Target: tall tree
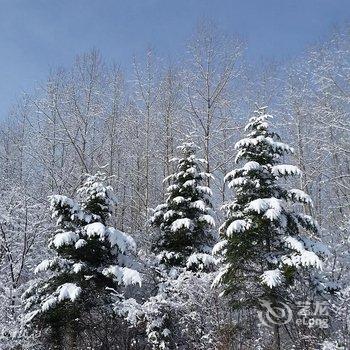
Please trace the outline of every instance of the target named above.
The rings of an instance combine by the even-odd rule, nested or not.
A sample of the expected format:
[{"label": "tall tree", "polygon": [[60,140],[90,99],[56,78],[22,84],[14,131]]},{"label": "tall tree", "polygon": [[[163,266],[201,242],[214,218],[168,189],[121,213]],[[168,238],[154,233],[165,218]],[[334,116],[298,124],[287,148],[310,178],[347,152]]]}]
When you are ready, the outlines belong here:
[{"label": "tall tree", "polygon": [[[224,36],[217,27],[211,21],[201,21],[198,26],[194,36],[188,46],[189,56],[189,67],[186,71],[185,85],[187,89],[187,101],[185,107],[189,114],[190,118],[198,133],[206,162],[206,171],[212,173],[216,170],[221,170],[222,164],[228,162],[230,157],[222,157],[222,148],[226,148],[223,141],[227,139],[226,131],[232,127],[235,128],[232,117],[229,112],[234,108],[234,99],[231,92],[232,83],[237,80],[239,73],[239,60],[243,50],[243,46],[241,42],[238,38]],[[208,187],[210,183],[210,177],[206,179]]]},{"label": "tall tree", "polygon": [[[164,181],[169,181],[165,203],[157,206],[151,219],[151,224],[157,229],[153,237],[153,252],[157,254],[157,263],[151,264],[152,274],[156,276],[157,290],[156,295],[151,295],[142,306],[131,304],[126,306],[126,313],[130,315],[130,308],[136,308],[146,322],[146,334],[154,349],[170,349],[178,347],[183,340],[178,329],[179,321],[184,326],[189,324],[192,318],[184,316],[189,313],[189,309],[194,310],[195,306],[190,300],[194,294],[188,283],[193,278],[192,271],[211,271],[216,262],[210,254],[215,240],[213,229],[214,223],[212,206],[210,201],[211,193],[210,187],[204,186],[204,181],[211,175],[202,170],[206,163],[204,159],[197,158],[196,153],[198,148],[190,137],[178,148],[182,157],[169,160],[177,164],[175,173],[168,176]],[[180,284],[185,290],[179,289]],[[184,300],[188,300],[185,307]],[[191,337],[186,337],[188,342]]]},{"label": "tall tree", "polygon": [[[226,294],[235,293],[236,307],[259,305],[259,299],[264,299],[273,304],[279,301],[288,299],[287,288],[294,286],[301,277],[304,284],[308,280],[303,278],[303,271],[321,268],[322,264],[320,254],[325,253],[324,246],[314,239],[317,232],[317,225],[311,216],[306,215],[297,210],[298,206],[312,203],[310,197],[304,192],[298,189],[285,189],[281,183],[281,179],[293,175],[301,175],[300,170],[294,165],[281,164],[281,160],[287,153],[293,153],[293,149],[286,144],[279,141],[279,136],[275,133],[270,131],[268,121],[271,117],[264,106],[255,111],[255,116],[251,118],[245,129],[248,133],[247,137],[236,143],[235,147],[238,151],[235,162],[245,161],[244,166],[228,173],[225,178],[228,186],[235,189],[235,198],[224,206],[227,213],[227,219],[220,228],[222,239],[214,248],[214,252],[221,253],[224,266],[214,282],[222,285]],[[274,331],[275,338],[274,349],[280,349],[279,330],[277,324]]]}]

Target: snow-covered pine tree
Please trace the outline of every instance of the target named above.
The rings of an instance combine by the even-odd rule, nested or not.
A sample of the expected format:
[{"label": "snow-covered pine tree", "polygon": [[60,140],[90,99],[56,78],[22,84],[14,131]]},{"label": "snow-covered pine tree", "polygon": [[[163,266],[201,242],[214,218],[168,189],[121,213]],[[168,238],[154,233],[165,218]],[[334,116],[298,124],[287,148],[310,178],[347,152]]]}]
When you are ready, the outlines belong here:
[{"label": "snow-covered pine tree", "polygon": [[168,267],[176,266],[179,267],[185,267],[189,270],[201,270],[210,269],[214,262],[210,254],[215,240],[213,212],[210,198],[212,194],[210,188],[204,185],[205,180],[212,176],[203,170],[203,164],[205,164],[205,160],[196,157],[196,152],[198,148],[189,136],[185,142],[177,148],[181,151],[181,158],[174,158],[170,162],[177,162],[176,172],[165,179],[170,181],[170,185],[167,189],[167,197],[166,202],[156,207],[155,211],[151,219],[151,224],[159,229],[154,240],[153,249],[158,255],[160,262]]},{"label": "snow-covered pine tree", "polygon": [[[235,148],[238,152],[236,162],[245,161],[243,166],[228,173],[225,178],[226,184],[235,191],[235,198],[223,207],[227,214],[227,219],[220,228],[220,234],[223,239],[214,246],[213,253],[221,256],[223,267],[214,281],[214,285],[221,284],[226,294],[231,294],[237,302],[236,307],[247,305],[253,306],[259,304],[259,299],[267,299],[273,303],[278,301],[282,295],[285,301],[288,296],[287,290],[297,281],[298,277],[302,278],[303,271],[322,268],[322,256],[325,252],[325,248],[317,239],[317,225],[313,218],[302,213],[301,204],[312,204],[310,197],[304,192],[298,189],[284,189],[281,179],[294,175],[302,175],[297,166],[281,164],[284,155],[293,153],[293,149],[286,144],[281,142],[279,137],[276,133],[269,131],[268,121],[271,117],[264,107],[258,109],[250,120],[245,129],[248,133],[247,137],[236,143]],[[307,279],[299,279],[306,283]]]},{"label": "snow-covered pine tree", "polygon": [[[215,223],[212,215],[213,211],[210,199],[212,194],[210,188],[204,185],[205,180],[211,176],[203,170],[204,159],[196,158],[197,147],[189,135],[186,141],[178,147],[182,157],[172,159],[171,162],[177,162],[176,172],[165,179],[170,182],[166,195],[166,201],[156,208],[151,219],[151,224],[158,229],[154,236],[153,245],[153,252],[157,255],[159,264],[155,264],[151,268],[157,272],[158,288],[157,294],[149,298],[142,306],[144,318],[147,324],[146,331],[148,338],[154,349],[171,349],[177,347],[176,338],[176,326],[185,312],[187,314],[191,312],[184,307],[184,299],[189,304],[187,292],[190,293],[189,286],[185,284],[191,279],[192,272],[207,272],[211,271],[216,262],[211,253],[213,245],[216,239],[216,235],[213,229]],[[180,285],[187,291],[181,291]],[[181,325],[185,328],[185,321]],[[189,322],[190,317],[186,317]]]},{"label": "snow-covered pine tree", "polygon": [[71,332],[69,340],[71,348],[75,348],[75,340],[76,332],[84,330],[84,315],[101,307],[106,315],[112,309],[110,292],[115,290],[120,291],[119,285],[141,284],[140,275],[135,269],[130,268],[133,262],[130,254],[135,251],[135,242],[130,236],[112,227],[106,226],[116,201],[112,188],[104,184],[105,177],[101,172],[94,175],[88,176],[83,184],[77,191],[77,201],[62,195],[52,195],[50,199],[52,218],[56,219],[58,228],[50,241],[49,246],[56,254],[53,258],[43,261],[35,268],[35,273],[48,272],[46,276],[35,283],[24,293],[23,297],[27,311],[25,321],[43,328],[51,329],[53,337],[49,341],[60,349],[65,330]]}]

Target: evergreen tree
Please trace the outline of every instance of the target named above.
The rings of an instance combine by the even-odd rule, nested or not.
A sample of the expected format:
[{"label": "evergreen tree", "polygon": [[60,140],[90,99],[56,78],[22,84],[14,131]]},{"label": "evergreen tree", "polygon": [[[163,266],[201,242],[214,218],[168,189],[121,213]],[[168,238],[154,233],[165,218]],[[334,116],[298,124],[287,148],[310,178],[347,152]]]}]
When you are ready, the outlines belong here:
[{"label": "evergreen tree", "polygon": [[194,271],[209,272],[214,266],[216,262],[211,253],[216,238],[213,229],[215,225],[210,197],[212,193],[208,187],[204,185],[205,180],[212,175],[203,171],[204,160],[196,157],[197,147],[189,137],[178,149],[181,153],[181,157],[172,159],[171,162],[177,162],[176,172],[164,180],[171,182],[167,189],[166,201],[155,209],[151,224],[158,229],[153,240],[153,252],[157,254],[158,260],[151,268],[157,273],[158,286],[156,295],[149,298],[142,306],[142,312],[146,325],[146,334],[153,349],[172,349],[180,346],[176,339],[180,339],[178,327],[179,321],[186,328],[183,314],[189,316],[185,319],[190,323],[189,310],[194,311],[190,306],[189,295],[192,295],[187,282],[191,280]]},{"label": "evergreen tree", "polygon": [[75,348],[76,332],[84,329],[84,314],[102,307],[108,315],[112,301],[110,291],[120,290],[119,285],[141,284],[139,273],[130,267],[133,263],[129,254],[135,251],[135,242],[130,236],[112,227],[106,226],[116,202],[112,187],[104,185],[105,177],[100,172],[93,176],[87,176],[86,181],[77,191],[78,201],[62,195],[54,195],[50,197],[52,217],[57,220],[58,227],[50,241],[49,246],[56,253],[53,258],[43,261],[35,268],[35,273],[47,271],[48,275],[32,285],[23,296],[27,312],[25,321],[43,328],[50,328],[53,335],[51,341],[54,347],[61,348],[63,339],[63,332],[70,333],[70,348]]},{"label": "evergreen tree", "polygon": [[157,207],[151,220],[152,226],[160,228],[154,241],[153,250],[158,254],[160,262],[169,267],[176,266],[181,267],[185,267],[190,270],[210,268],[213,263],[213,259],[210,255],[215,238],[212,228],[215,224],[213,217],[212,206],[210,200],[212,193],[209,187],[203,185],[204,181],[212,175],[203,171],[203,164],[207,163],[202,159],[196,158],[196,150],[199,148],[189,139],[178,147],[183,157],[171,159],[172,162],[177,162],[176,172],[168,177],[164,181],[170,180],[170,185],[167,189],[167,197],[166,202]]},{"label": "evergreen tree", "polygon": [[[224,206],[228,218],[220,228],[222,240],[216,244],[213,250],[214,254],[219,254],[223,263],[223,268],[214,281],[214,285],[222,284],[226,294],[230,294],[236,301],[236,307],[259,305],[259,299],[265,299],[273,304],[282,299],[288,299],[288,287],[295,286],[297,281],[307,282],[303,275],[303,271],[318,269],[323,265],[321,257],[325,251],[325,247],[316,239],[318,230],[315,220],[311,217],[302,213],[302,205],[312,205],[310,197],[304,192],[298,189],[287,190],[282,186],[281,179],[296,175],[301,175],[300,170],[295,166],[280,163],[285,155],[293,153],[293,149],[286,144],[281,142],[279,137],[276,133],[269,131],[268,121],[271,117],[266,112],[266,107],[255,110],[255,116],[250,119],[245,129],[248,133],[247,137],[240,140],[235,146],[238,151],[236,162],[245,161],[243,166],[228,173],[225,178],[226,184],[235,191],[235,199]],[[276,342],[275,348],[279,349]]]}]

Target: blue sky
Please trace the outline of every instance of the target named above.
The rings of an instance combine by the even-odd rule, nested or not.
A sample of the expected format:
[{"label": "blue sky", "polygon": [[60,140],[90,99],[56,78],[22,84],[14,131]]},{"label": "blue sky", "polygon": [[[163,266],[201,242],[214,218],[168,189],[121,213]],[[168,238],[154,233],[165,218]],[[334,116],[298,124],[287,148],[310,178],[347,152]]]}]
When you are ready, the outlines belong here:
[{"label": "blue sky", "polygon": [[167,57],[183,52],[185,42],[189,37],[198,21],[204,17],[212,19],[227,33],[237,33],[248,42],[247,58],[255,62],[262,58],[289,59],[299,54],[310,44],[327,36],[333,26],[344,23],[350,19],[350,0],[152,0],[0,0],[0,119],[5,115],[16,98],[25,90],[31,90],[38,82],[43,81],[51,69],[61,66],[69,66],[76,55],[94,47],[99,49],[107,60],[118,62],[124,69],[128,66],[134,53],[140,52],[150,45],[155,48],[159,55]]}]

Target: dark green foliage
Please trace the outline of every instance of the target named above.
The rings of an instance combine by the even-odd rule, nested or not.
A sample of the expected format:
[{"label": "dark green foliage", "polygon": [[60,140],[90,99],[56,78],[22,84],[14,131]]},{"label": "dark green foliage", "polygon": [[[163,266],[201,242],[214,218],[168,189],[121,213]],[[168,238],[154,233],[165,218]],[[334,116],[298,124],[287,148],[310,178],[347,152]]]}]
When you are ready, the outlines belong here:
[{"label": "dark green foliage", "polygon": [[208,187],[204,186],[204,181],[211,175],[204,172],[202,165],[205,161],[196,157],[196,151],[198,147],[192,142],[188,141],[183,143],[179,148],[182,157],[171,160],[177,163],[176,172],[167,178],[171,183],[167,190],[167,198],[165,203],[157,207],[151,220],[153,226],[159,228],[159,232],[155,236],[153,250],[160,255],[160,262],[170,266],[183,266],[191,267],[188,260],[191,255],[199,253],[204,255],[197,258],[205,259],[205,254],[211,252],[211,248],[215,238],[212,229],[214,222],[212,208],[210,200],[211,191]]}]

